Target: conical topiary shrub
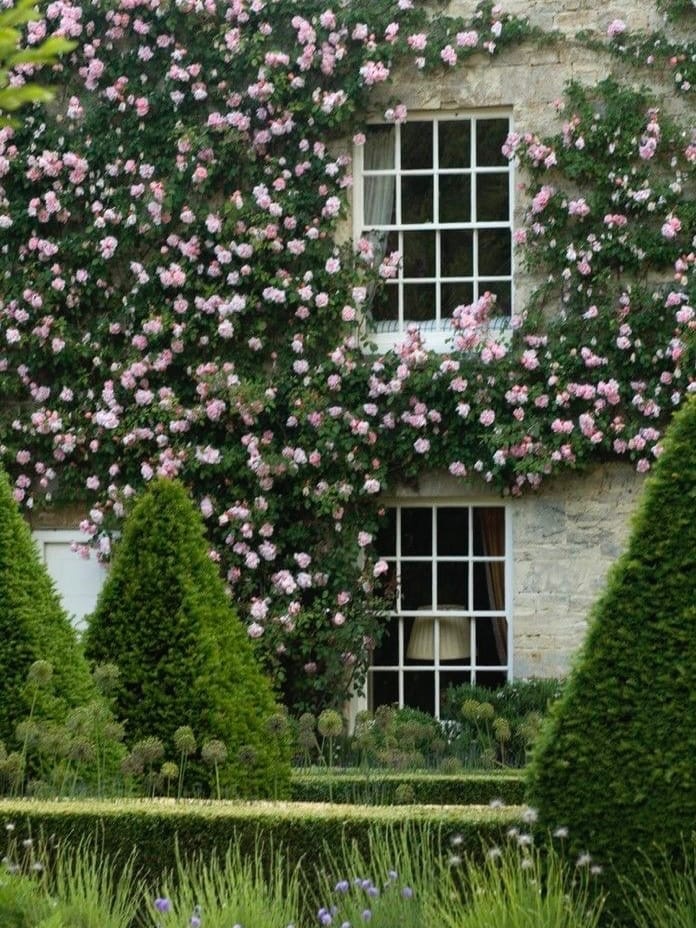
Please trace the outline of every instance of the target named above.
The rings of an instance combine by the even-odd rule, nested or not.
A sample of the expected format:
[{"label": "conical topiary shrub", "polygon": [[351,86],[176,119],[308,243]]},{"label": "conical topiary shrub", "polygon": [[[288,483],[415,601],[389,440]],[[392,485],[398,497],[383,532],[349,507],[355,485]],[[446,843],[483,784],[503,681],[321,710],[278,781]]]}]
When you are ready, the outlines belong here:
[{"label": "conical topiary shrub", "polygon": [[6,475],[0,471],[0,740],[14,747],[16,724],[29,714],[26,685],[29,668],[35,661],[48,661],[53,667],[51,687],[46,690],[46,699],[34,704],[34,718],[49,717],[62,721],[69,708],[87,701],[95,694],[88,666],[70,622],[31,536],[29,527],[20,514]]},{"label": "conical topiary shrub", "polygon": [[541,822],[548,827],[567,826],[573,848],[588,852],[608,869],[610,884],[623,874],[639,882],[646,854],[653,854],[656,843],[677,861],[682,851],[682,834],[692,831],[696,817],[696,397],[677,414],[665,438],[663,451],[646,486],[625,555],[619,559],[592,614],[587,639],[559,702],[555,706],[535,751],[530,771],[529,800],[539,810]]},{"label": "conical topiary shrub", "polygon": [[173,735],[182,726],[191,726],[199,747],[206,742],[223,743],[218,759],[209,766],[190,760],[187,769],[194,786],[218,784],[227,795],[277,795],[285,791],[289,778],[287,747],[269,733],[268,720],[277,713],[272,687],[257,664],[248,635],[231,607],[223,582],[208,555],[201,518],[183,487],[173,480],[157,480],[147,490],[129,515],[108,577],[86,633],[87,656],[99,662],[110,661],[119,667],[121,684],[116,699],[116,712],[125,723],[130,744],[153,736],[162,740],[169,755],[177,757]]}]

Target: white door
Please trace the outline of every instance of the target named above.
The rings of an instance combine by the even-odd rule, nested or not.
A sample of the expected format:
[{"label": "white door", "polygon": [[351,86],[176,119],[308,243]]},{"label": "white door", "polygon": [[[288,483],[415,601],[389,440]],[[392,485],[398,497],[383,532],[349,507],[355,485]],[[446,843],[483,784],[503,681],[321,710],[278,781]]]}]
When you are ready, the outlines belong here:
[{"label": "white door", "polygon": [[70,616],[74,626],[81,631],[85,626],[84,617],[93,611],[107,574],[107,567],[96,560],[96,556],[85,559],[71,549],[72,543],[84,544],[87,539],[78,532],[41,530],[34,532],[33,536],[37,543],[43,560],[61,598],[63,606]]}]

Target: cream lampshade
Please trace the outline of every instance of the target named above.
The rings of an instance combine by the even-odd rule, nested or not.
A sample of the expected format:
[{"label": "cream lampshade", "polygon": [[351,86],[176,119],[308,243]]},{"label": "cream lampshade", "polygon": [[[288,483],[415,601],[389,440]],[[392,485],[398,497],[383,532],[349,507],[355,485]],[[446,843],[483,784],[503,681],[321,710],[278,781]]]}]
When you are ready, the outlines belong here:
[{"label": "cream lampshade", "polygon": [[[460,616],[436,616],[430,615],[416,616],[409,639],[406,658],[415,660],[434,661],[434,619],[439,619],[439,660],[469,659],[471,655],[470,638],[470,619]],[[461,613],[464,609],[462,605],[449,604],[437,606],[439,611],[456,611]],[[419,608],[419,611],[431,611],[429,606]]]}]

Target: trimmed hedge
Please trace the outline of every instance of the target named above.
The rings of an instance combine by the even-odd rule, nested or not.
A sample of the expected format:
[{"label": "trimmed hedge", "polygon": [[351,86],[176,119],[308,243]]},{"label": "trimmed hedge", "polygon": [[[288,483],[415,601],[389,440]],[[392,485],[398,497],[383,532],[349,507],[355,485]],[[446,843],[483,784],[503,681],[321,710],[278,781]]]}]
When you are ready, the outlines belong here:
[{"label": "trimmed hedge", "polygon": [[[114,710],[124,721],[129,742],[155,736],[167,744],[169,756],[178,759],[173,743],[174,732],[181,726],[190,726],[199,742],[222,741],[229,754],[219,762],[220,783],[224,796],[286,796],[289,773],[289,747],[282,735],[272,735],[267,723],[279,713],[270,682],[263,674],[243,625],[231,607],[225,587],[208,552],[202,520],[182,485],[174,480],[155,480],[129,514],[111,569],[86,633],[86,651],[91,660],[117,663],[121,677]],[[189,762],[194,787],[210,786],[215,779],[201,763]]]},{"label": "trimmed hedge", "polygon": [[44,802],[29,800],[0,800],[0,835],[7,824],[12,822],[16,839],[51,835],[59,842],[73,843],[94,834],[106,856],[124,860],[134,853],[136,866],[149,882],[159,880],[163,872],[175,868],[177,845],[182,859],[224,851],[233,841],[246,857],[281,850],[291,868],[303,859],[316,862],[324,845],[337,849],[342,840],[352,840],[364,855],[368,853],[370,835],[408,828],[417,840],[433,842],[433,850],[447,852],[450,836],[457,834],[457,855],[466,852],[481,853],[482,846],[498,842],[507,829],[519,823],[522,808],[459,807],[443,806],[377,807],[298,803],[251,802],[247,803],[158,800],[78,801]]},{"label": "trimmed hedge", "polygon": [[0,738],[11,748],[16,744],[15,729],[18,722],[29,715],[31,698],[27,694],[26,686],[28,669],[37,660],[49,661],[53,668],[51,683],[41,692],[34,708],[34,717],[63,721],[69,708],[86,702],[96,695],[87,664],[79,645],[77,638],[31,535],[29,527],[20,514],[6,475],[0,470],[0,642]]},{"label": "trimmed hedge", "polygon": [[356,803],[375,805],[390,804],[486,805],[498,799],[506,805],[521,804],[524,798],[525,781],[520,772],[442,774],[422,772],[387,773],[372,769],[368,775],[355,770],[346,772],[293,772],[291,780],[291,796],[294,801],[315,802]]},{"label": "trimmed hedge", "polygon": [[604,593],[593,610],[587,638],[573,672],[539,740],[530,771],[529,794],[544,826],[567,826],[573,847],[591,852],[600,864],[610,865],[609,880],[620,874],[640,884],[644,857],[660,844],[677,865],[683,856],[682,835],[690,831],[696,818],[696,501],[696,398],[692,398],[675,416],[635,518],[627,550],[614,567]]}]

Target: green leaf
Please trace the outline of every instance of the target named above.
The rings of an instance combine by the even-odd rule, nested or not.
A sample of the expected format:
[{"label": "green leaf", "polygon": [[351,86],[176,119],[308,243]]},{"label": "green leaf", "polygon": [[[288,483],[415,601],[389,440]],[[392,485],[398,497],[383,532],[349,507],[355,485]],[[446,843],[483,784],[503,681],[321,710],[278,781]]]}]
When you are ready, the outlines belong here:
[{"label": "green leaf", "polygon": [[47,102],[53,99],[54,93],[47,88],[34,84],[29,84],[21,87],[8,87],[0,90],[0,111],[7,111],[12,112],[29,103],[43,102]]}]

